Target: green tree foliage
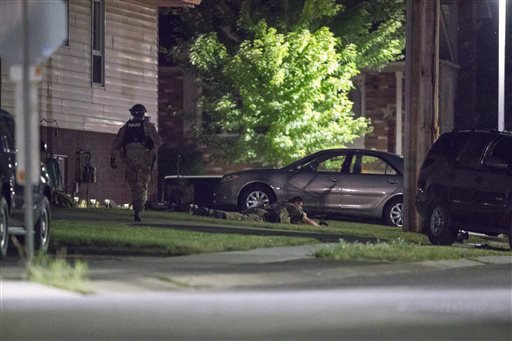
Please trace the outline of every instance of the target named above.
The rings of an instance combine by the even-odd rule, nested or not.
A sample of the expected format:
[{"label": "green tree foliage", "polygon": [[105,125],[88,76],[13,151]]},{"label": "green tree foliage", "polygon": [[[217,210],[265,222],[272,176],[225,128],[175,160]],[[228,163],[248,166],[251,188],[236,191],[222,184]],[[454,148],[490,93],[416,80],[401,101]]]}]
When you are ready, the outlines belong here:
[{"label": "green tree foliage", "polygon": [[[167,43],[174,46],[167,51],[171,61],[197,73],[203,84],[203,97],[200,104],[210,121],[197,126],[197,135],[200,141],[206,144],[219,155],[237,162],[255,161],[282,164],[320,149],[343,146],[370,130],[367,119],[354,117],[348,94],[353,87],[351,79],[364,67],[379,67],[384,63],[401,57],[403,46],[403,1],[395,0],[344,1],[328,0],[226,0],[220,1],[204,0],[196,9],[173,16],[175,32]],[[178,34],[181,29],[184,35]]]}]

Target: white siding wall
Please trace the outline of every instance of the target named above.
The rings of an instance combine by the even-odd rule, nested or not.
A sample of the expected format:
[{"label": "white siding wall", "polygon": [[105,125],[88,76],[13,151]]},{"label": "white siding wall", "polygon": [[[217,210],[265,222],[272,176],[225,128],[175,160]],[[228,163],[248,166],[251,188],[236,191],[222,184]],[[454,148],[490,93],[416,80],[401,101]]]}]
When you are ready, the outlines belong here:
[{"label": "white siding wall", "polygon": [[[70,8],[69,47],[61,47],[54,56],[45,63],[45,75],[39,87],[39,113],[41,119],[56,120],[58,128],[110,133],[116,133],[118,129],[130,116],[128,109],[135,103],[141,103],[145,105],[152,120],[156,121],[158,86],[157,74],[158,54],[158,12],[156,8],[120,0],[105,0],[105,87],[91,85],[91,0],[70,0]],[[12,83],[7,80],[8,70],[2,66],[2,107],[14,114],[14,97]]]}]

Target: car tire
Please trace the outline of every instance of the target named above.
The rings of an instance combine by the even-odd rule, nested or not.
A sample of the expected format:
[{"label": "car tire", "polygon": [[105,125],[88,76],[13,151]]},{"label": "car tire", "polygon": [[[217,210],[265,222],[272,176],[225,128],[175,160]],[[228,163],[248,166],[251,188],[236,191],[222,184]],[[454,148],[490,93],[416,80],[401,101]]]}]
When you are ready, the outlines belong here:
[{"label": "car tire", "polygon": [[34,245],[36,249],[45,252],[47,251],[49,246],[50,240],[50,224],[51,220],[50,209],[50,205],[48,200],[45,196],[41,204],[40,214],[36,223],[34,227],[35,236],[34,237]]},{"label": "car tire", "polygon": [[272,204],[276,200],[273,192],[267,187],[260,185],[254,185],[246,188],[242,191],[239,197],[238,204],[240,210],[244,210],[248,208],[262,206]]},{"label": "car tire", "polygon": [[0,199],[0,259],[6,256],[9,245],[8,221],[8,208],[7,203],[2,196]]},{"label": "car tire", "polygon": [[391,199],[385,206],[383,218],[384,217],[385,224],[397,227],[402,227],[403,223],[403,210],[402,212],[403,205],[403,201],[401,197]]},{"label": "car tire", "polygon": [[425,224],[425,228],[429,241],[434,245],[452,245],[455,241],[458,233],[454,228],[449,214],[447,210],[442,206],[438,205],[434,205],[430,211]]}]

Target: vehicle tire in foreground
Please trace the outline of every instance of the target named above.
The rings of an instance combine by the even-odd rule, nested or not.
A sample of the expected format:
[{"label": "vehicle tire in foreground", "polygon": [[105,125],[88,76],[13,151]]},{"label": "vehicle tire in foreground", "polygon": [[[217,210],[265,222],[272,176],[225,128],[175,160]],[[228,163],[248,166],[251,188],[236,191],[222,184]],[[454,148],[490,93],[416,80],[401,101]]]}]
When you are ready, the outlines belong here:
[{"label": "vehicle tire in foreground", "polygon": [[50,241],[50,223],[51,219],[50,212],[50,205],[48,199],[44,198],[41,205],[41,209],[40,214],[36,223],[34,227],[35,234],[34,238],[34,242],[35,248],[45,253],[48,249]]},{"label": "vehicle tire in foreground", "polygon": [[439,205],[434,205],[430,212],[428,218],[425,222],[425,227],[428,238],[431,243],[435,245],[451,245],[456,241],[457,231],[454,230],[449,214],[445,208]]},{"label": "vehicle tire in foreground", "polygon": [[402,227],[403,223],[403,214],[402,210],[403,206],[403,202],[402,198],[397,197],[392,199],[385,205],[383,217],[386,224],[397,227]]},{"label": "vehicle tire in foreground", "polygon": [[6,256],[9,244],[8,223],[8,207],[6,202],[4,198],[0,196],[0,259]]},{"label": "vehicle tire in foreground", "polygon": [[238,203],[239,203],[239,209],[242,210],[253,207],[262,207],[266,205],[272,204],[275,200],[275,196],[269,188],[262,185],[254,185],[246,188],[241,192]]}]

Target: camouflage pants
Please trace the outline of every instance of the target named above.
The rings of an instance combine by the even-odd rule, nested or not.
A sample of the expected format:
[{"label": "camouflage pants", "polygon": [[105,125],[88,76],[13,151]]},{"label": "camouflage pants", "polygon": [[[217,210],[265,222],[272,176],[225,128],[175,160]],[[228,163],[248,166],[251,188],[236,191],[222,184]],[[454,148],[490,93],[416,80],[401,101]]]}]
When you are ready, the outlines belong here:
[{"label": "camouflage pants", "polygon": [[146,148],[133,148],[129,149],[127,146],[126,151],[125,166],[125,178],[129,185],[131,190],[134,211],[141,213],[147,200],[147,196],[148,188],[151,177],[151,164],[152,156]]},{"label": "camouflage pants", "polygon": [[265,220],[265,216],[267,213],[267,211],[263,209],[257,208],[253,208],[251,209],[245,210],[241,212],[224,212],[225,215],[227,220],[244,221],[260,222],[264,222]]}]

